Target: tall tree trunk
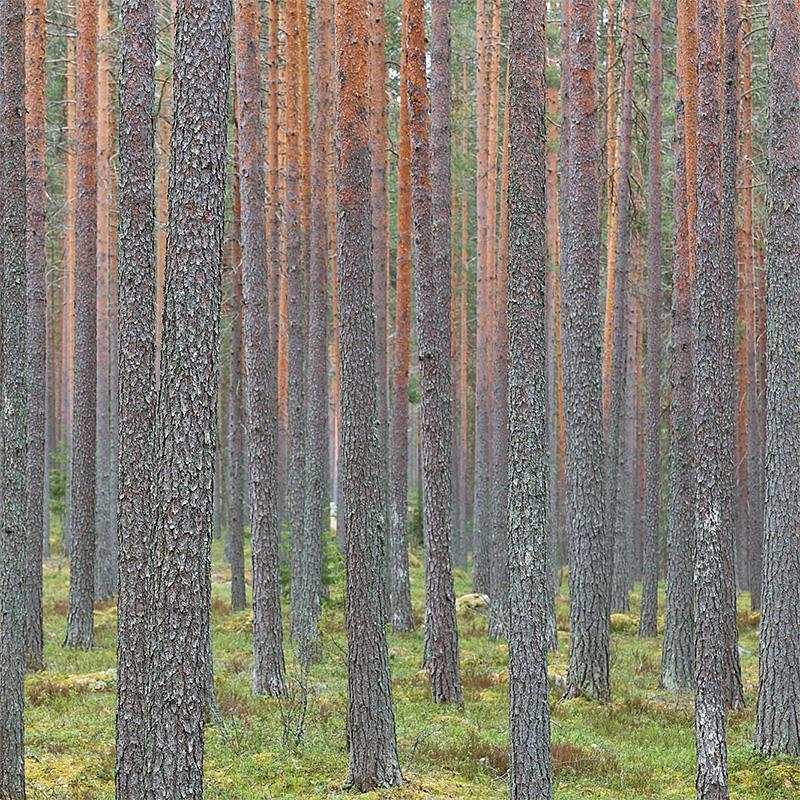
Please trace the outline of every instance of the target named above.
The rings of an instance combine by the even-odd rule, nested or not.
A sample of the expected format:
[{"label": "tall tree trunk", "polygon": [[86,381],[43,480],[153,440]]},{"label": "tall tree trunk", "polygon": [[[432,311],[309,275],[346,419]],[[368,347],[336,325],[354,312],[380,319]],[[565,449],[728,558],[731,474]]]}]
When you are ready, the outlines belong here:
[{"label": "tall tree trunk", "polygon": [[46,463],[48,451],[46,445],[47,395],[46,380],[47,365],[46,238],[45,136],[45,0],[29,0],[26,10],[25,61],[27,119],[25,124],[26,140],[27,217],[26,224],[27,318],[27,391],[28,401],[27,456],[26,568],[25,591],[25,660],[27,669],[43,670],[42,589],[43,542],[49,539],[49,521],[46,511],[48,500]]},{"label": "tall tree trunk", "polygon": [[546,635],[547,598],[551,593],[548,573],[547,492],[547,448],[545,354],[545,277],[548,263],[545,245],[545,9],[543,1],[514,0],[511,7],[508,108],[508,220],[509,236],[508,287],[508,496],[509,632],[509,727],[510,750],[509,787],[511,800],[548,800],[553,796],[547,677]]},{"label": "tall tree trunk", "polygon": [[244,309],[242,279],[241,211],[239,163],[239,133],[237,128],[235,132],[232,184],[233,208],[230,241],[230,328],[228,416],[228,523],[224,551],[231,568],[231,610],[244,610],[247,606],[244,567],[244,527],[246,474],[245,453],[245,381],[243,335],[243,317]]},{"label": "tall tree trunk", "polygon": [[116,800],[138,800],[145,796],[147,716],[147,682],[149,678],[149,620],[152,587],[147,568],[155,519],[153,487],[155,465],[153,447],[157,402],[155,378],[155,302],[156,276],[154,230],[155,193],[154,106],[155,94],[154,65],[156,57],[156,13],[154,1],[125,0],[121,6],[119,183],[119,420],[120,440],[119,463],[119,570],[117,667],[116,764],[115,774]]},{"label": "tall tree trunk", "polygon": [[604,507],[603,488],[603,434],[600,383],[601,364],[597,258],[598,218],[596,156],[597,105],[596,100],[596,0],[573,0],[570,16],[569,129],[568,198],[566,212],[570,220],[567,241],[568,263],[562,273],[562,316],[564,320],[564,380],[567,439],[567,509],[572,558],[570,569],[570,654],[566,695],[605,700],[609,698],[609,622],[611,562],[608,537],[603,534]]},{"label": "tall tree trunk", "polygon": [[796,346],[800,323],[800,297],[796,269],[800,252],[800,229],[796,212],[800,201],[800,140],[797,135],[796,107],[800,100],[797,54],[800,43],[800,4],[795,0],[772,0],[769,4],[769,166],[767,206],[769,246],[768,257],[767,334],[767,410],[764,563],[759,669],[760,679],[756,711],[755,746],[763,754],[800,754],[800,726],[796,712],[800,698],[800,624],[796,612],[796,600],[800,587],[800,566],[796,557],[797,522],[792,513],[798,498],[798,452],[797,393],[800,388],[800,352]]},{"label": "tall tree trunk", "polygon": [[96,600],[105,600],[116,594],[118,573],[116,532],[111,527],[111,455],[110,398],[111,394],[110,353],[110,279],[111,235],[110,218],[112,202],[112,142],[111,117],[113,113],[109,48],[109,12],[107,0],[100,0],[97,5],[98,20],[97,97],[97,289],[97,403],[96,426],[96,498],[95,521],[96,530],[95,595]]},{"label": "tall tree trunk", "polygon": [[425,550],[425,663],[430,673],[433,702],[462,704],[457,631],[450,548],[452,533],[450,453],[451,434],[449,341],[450,281],[450,65],[449,0],[434,0],[432,10],[430,128],[429,132],[424,3],[419,0],[408,0],[405,45],[407,49],[409,126],[411,150],[412,208],[414,236],[422,427],[423,479],[423,531]]},{"label": "tall tree trunk", "polygon": [[[279,533],[276,496],[275,459],[277,388],[274,332],[270,320],[270,304],[275,300],[269,288],[276,285],[276,263],[267,254],[264,177],[259,67],[259,16],[256,0],[236,0],[236,81],[239,140],[242,253],[243,313],[246,403],[250,450],[250,523],[253,578],[253,692],[279,697],[285,690],[285,670],[282,641],[280,572],[278,559]],[[269,235],[279,237],[279,233],[273,228]]]},{"label": "tall tree trunk", "polygon": [[170,157],[170,197],[163,335],[157,431],[156,519],[152,552],[163,554],[153,566],[154,586],[150,636],[153,643],[150,701],[154,718],[168,722],[148,740],[147,797],[201,798],[204,747],[203,724],[209,706],[212,674],[210,638],[210,550],[213,510],[216,386],[223,237],[231,8],[227,0],[183,0],[177,10],[174,85],[175,110]]},{"label": "tall tree trunk", "polygon": [[693,383],[693,272],[689,228],[694,225],[689,216],[688,169],[685,104],[688,87],[685,64],[692,63],[686,28],[688,23],[686,3],[678,3],[678,55],[675,108],[675,149],[673,204],[674,234],[672,296],[672,333],[670,353],[671,408],[670,413],[670,459],[668,471],[667,554],[665,622],[662,652],[660,684],[668,689],[687,689],[694,683],[694,620],[693,597],[694,508],[694,440],[692,411]]},{"label": "tall tree trunk", "polygon": [[508,181],[509,125],[508,83],[510,70],[506,71],[506,98],[504,114],[498,257],[495,268],[494,302],[495,312],[494,347],[497,368],[494,375],[492,410],[492,431],[494,466],[492,486],[493,513],[492,536],[492,569],[490,577],[491,604],[489,609],[488,636],[493,639],[506,638],[508,629],[509,597],[509,569],[507,548],[508,480],[509,463],[508,424],[508,320],[507,312],[509,235],[508,224]]},{"label": "tall tree trunk", "polygon": [[65,646],[89,650],[93,643],[93,620],[95,541],[96,344],[97,210],[97,185],[96,178],[97,144],[97,10],[94,0],[79,0],[76,7],[77,25],[76,109],[77,128],[76,194],[76,250],[74,344],[74,398],[70,493],[71,516],[70,579]]},{"label": "tall tree trunk", "polygon": [[309,270],[308,351],[306,394],[306,442],[305,542],[308,547],[305,600],[310,606],[306,611],[311,621],[306,632],[310,640],[301,643],[301,657],[311,657],[321,611],[323,543],[328,541],[329,524],[328,437],[329,417],[327,347],[328,325],[327,282],[328,264],[328,155],[330,134],[331,58],[332,20],[330,5],[318,6],[315,23],[314,120],[311,166],[311,241]]},{"label": "tall tree trunk", "polygon": [[627,334],[632,301],[630,290],[631,239],[630,235],[633,107],[633,83],[635,60],[635,0],[624,0],[623,91],[622,96],[619,152],[619,168],[616,181],[617,219],[613,314],[613,336],[611,342],[611,370],[607,377],[609,381],[606,448],[605,507],[606,528],[612,537],[613,557],[612,610],[627,612],[629,608],[628,584],[631,555],[627,546],[633,521],[633,454],[626,437],[630,429],[630,399],[633,395],[633,388],[629,381],[631,354]]},{"label": "tall tree trunk", "polygon": [[[401,55],[399,121],[398,126],[397,268],[396,273],[393,382],[392,425],[392,492],[390,522],[390,621],[395,632],[410,631],[414,626],[410,590],[408,558],[407,527],[409,397],[408,392],[410,354],[412,269],[411,258],[412,235],[411,160],[409,131],[408,82],[408,67],[407,48],[401,47]],[[406,41],[409,0],[404,0],[402,42]]]},{"label": "tall tree trunk", "polygon": [[25,80],[25,6],[23,0],[7,0],[3,4],[2,80],[0,130],[4,158],[2,167],[3,213],[2,262],[3,280],[0,284],[2,299],[1,345],[3,422],[2,427],[2,488],[0,542],[0,601],[3,611],[0,623],[0,779],[0,797],[16,800],[25,799],[23,698],[24,682],[26,522],[27,474],[27,326],[26,223]]},{"label": "tall tree trunk", "polygon": [[660,449],[661,427],[660,413],[661,409],[661,219],[662,210],[661,189],[661,90],[663,77],[662,64],[662,13],[661,0],[651,0],[648,131],[648,224],[646,313],[647,371],[645,487],[642,600],[639,630],[640,637],[653,637],[657,635],[658,555],[660,535],[661,462]]},{"label": "tall tree trunk", "polygon": [[348,784],[358,791],[400,785],[401,777],[397,751],[388,651],[382,610],[376,598],[380,596],[382,519],[380,508],[379,451],[373,432],[377,412],[374,357],[375,342],[371,245],[371,210],[369,192],[370,159],[368,112],[369,78],[368,43],[368,8],[364,0],[335,0],[335,15],[337,79],[336,88],[336,152],[337,226],[342,434],[342,485],[345,505],[346,579],[348,654],[348,732],[349,768]]},{"label": "tall tree trunk", "polygon": [[721,5],[719,0],[700,0],[698,7],[698,75],[697,220],[694,397],[696,492],[695,509],[695,675],[695,725],[697,752],[697,797],[706,800],[728,797],[727,757],[725,727],[725,608],[727,596],[724,538],[731,535],[733,478],[732,444],[726,424],[732,412],[732,399],[727,390],[727,376],[720,373],[728,366],[724,363],[728,322],[725,318],[727,279],[723,274],[720,231],[722,222],[721,120],[722,93],[721,68]]}]

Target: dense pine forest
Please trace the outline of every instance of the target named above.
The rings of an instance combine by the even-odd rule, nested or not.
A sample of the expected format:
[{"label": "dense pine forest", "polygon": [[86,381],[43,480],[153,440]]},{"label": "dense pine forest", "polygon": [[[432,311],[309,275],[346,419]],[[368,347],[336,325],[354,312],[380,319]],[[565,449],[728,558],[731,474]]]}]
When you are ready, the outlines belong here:
[{"label": "dense pine forest", "polygon": [[800,0],[4,0],[0,2],[0,800],[303,800],[344,797],[570,800],[593,798],[788,800],[800,791]]}]

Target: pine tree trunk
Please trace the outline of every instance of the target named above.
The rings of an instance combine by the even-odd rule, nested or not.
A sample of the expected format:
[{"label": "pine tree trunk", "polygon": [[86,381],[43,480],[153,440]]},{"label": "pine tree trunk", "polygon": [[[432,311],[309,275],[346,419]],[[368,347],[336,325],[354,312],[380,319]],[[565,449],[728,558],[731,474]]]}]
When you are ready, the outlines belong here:
[{"label": "pine tree trunk", "polygon": [[772,0],[769,4],[769,106],[770,118],[768,196],[767,201],[768,258],[767,331],[767,410],[764,561],[759,669],[760,679],[756,712],[755,747],[764,755],[800,753],[800,726],[796,712],[800,698],[800,626],[796,612],[796,600],[800,585],[800,567],[797,560],[797,523],[790,510],[796,508],[798,487],[797,398],[800,375],[800,353],[796,345],[800,322],[800,299],[796,268],[800,254],[800,231],[796,212],[800,198],[800,140],[797,136],[796,106],[800,101],[797,54],[800,43],[800,8],[796,0]]},{"label": "pine tree trunk", "polygon": [[348,715],[349,785],[360,792],[400,784],[401,779],[397,750],[388,652],[382,610],[378,601],[382,571],[380,546],[383,524],[380,508],[379,451],[373,432],[377,412],[374,357],[375,342],[371,246],[370,165],[368,110],[369,95],[368,8],[364,0],[337,0],[335,5],[336,57],[336,155],[337,225],[342,434],[342,486],[346,511],[344,519],[346,550],[346,624],[348,639]]},{"label": "pine tree trunk", "polygon": [[49,520],[45,512],[48,499],[46,464],[47,456],[46,433],[47,408],[46,245],[45,134],[45,0],[31,0],[26,10],[26,96],[27,117],[25,123],[26,141],[27,218],[26,227],[27,313],[27,392],[28,400],[27,445],[27,523],[25,598],[25,666],[31,670],[43,670],[42,589],[42,564],[44,540],[49,538]]},{"label": "pine tree trunk", "polygon": [[147,716],[146,691],[150,676],[148,623],[152,588],[147,569],[155,517],[153,488],[154,466],[153,440],[157,406],[155,375],[155,299],[156,277],[154,233],[155,192],[153,183],[155,166],[154,121],[156,33],[155,3],[127,0],[121,5],[119,183],[119,491],[119,570],[115,800],[139,800],[145,796]]},{"label": "pine tree trunk", "polygon": [[253,693],[280,696],[285,692],[285,671],[282,640],[279,557],[279,530],[275,492],[276,388],[276,368],[274,340],[269,316],[270,280],[274,282],[274,263],[268,264],[266,232],[264,164],[260,96],[259,59],[259,20],[257,4],[252,0],[238,0],[236,8],[236,79],[240,176],[243,306],[246,406],[250,448],[250,523],[253,578]]},{"label": "pine tree trunk", "polygon": [[732,535],[730,510],[732,501],[733,455],[726,425],[733,412],[732,399],[727,390],[724,357],[728,325],[725,302],[726,280],[721,259],[722,191],[721,149],[721,10],[719,0],[700,0],[698,7],[698,69],[697,216],[694,395],[696,492],[695,499],[695,675],[695,725],[697,752],[697,799],[710,800],[728,797],[727,757],[725,727],[725,623],[726,587],[725,537]]},{"label": "pine tree trunk", "polygon": [[203,725],[211,702],[212,676],[210,629],[210,554],[216,426],[216,386],[223,237],[231,9],[227,0],[187,0],[177,12],[174,84],[175,114],[171,141],[169,218],[163,335],[157,432],[156,520],[152,552],[163,554],[154,566],[153,612],[148,633],[153,644],[149,698],[154,717],[165,722],[148,741],[147,798],[201,798],[204,748]]},{"label": "pine tree trunk", "polygon": [[694,516],[694,441],[692,410],[693,384],[693,269],[689,230],[690,226],[688,188],[688,169],[685,104],[688,87],[685,72],[689,42],[686,33],[687,19],[686,4],[678,3],[678,63],[675,106],[676,123],[673,204],[674,231],[672,301],[670,444],[670,461],[668,471],[667,545],[665,625],[662,652],[660,684],[668,689],[687,689],[694,684],[694,623],[693,590]]},{"label": "pine tree trunk", "polygon": [[25,91],[25,8],[23,0],[6,0],[2,7],[3,36],[0,105],[0,133],[3,156],[2,172],[3,216],[2,264],[3,278],[0,288],[2,299],[0,361],[2,365],[2,392],[3,414],[0,459],[2,463],[2,489],[0,539],[0,606],[3,610],[0,627],[0,796],[6,800],[25,800],[23,699],[24,683],[26,522],[27,518],[27,371],[26,360],[27,338],[26,213]]},{"label": "pine tree trunk", "polygon": [[95,548],[95,507],[96,375],[97,183],[96,178],[97,144],[97,10],[94,0],[79,0],[76,7],[77,27],[76,108],[77,129],[76,191],[76,249],[73,374],[74,384],[70,494],[71,518],[70,579],[65,646],[89,650],[93,643],[93,615]]},{"label": "pine tree trunk", "polygon": [[426,57],[424,4],[419,0],[409,0],[405,43],[408,61],[408,98],[411,153],[412,212],[416,259],[415,266],[420,376],[423,471],[423,532],[425,551],[425,664],[430,672],[433,702],[461,705],[462,699],[458,655],[458,642],[450,549],[452,534],[450,456],[451,433],[450,396],[450,296],[450,67],[449,0],[434,0],[432,8],[430,131],[428,120],[428,95],[425,64]]},{"label": "pine tree trunk", "polygon": [[572,560],[570,566],[570,655],[566,695],[605,700],[609,698],[609,625],[611,558],[608,538],[603,533],[603,434],[600,383],[601,364],[597,258],[598,220],[596,153],[597,104],[596,99],[596,0],[573,0],[570,13],[569,94],[569,186],[566,212],[570,221],[567,241],[568,263],[562,273],[562,314],[564,321],[564,381],[567,440],[567,513]]},{"label": "pine tree trunk", "polygon": [[[408,125],[409,115],[407,82],[408,78],[408,61],[406,47],[401,47],[400,93],[398,132],[397,260],[396,278],[394,344],[391,460],[392,464],[392,493],[390,515],[389,579],[390,589],[390,621],[395,632],[411,631],[414,626],[411,602],[408,557],[407,526],[409,397],[408,392],[410,352],[412,267],[411,262],[412,231],[410,142]],[[404,0],[402,41],[406,42],[406,30],[408,17],[407,0]]]},{"label": "pine tree trunk", "polygon": [[661,0],[651,0],[648,131],[648,223],[646,312],[647,370],[645,497],[643,543],[643,566],[642,599],[639,630],[639,637],[653,637],[657,635],[658,555],[660,535],[661,462],[660,449],[661,427],[661,245],[661,108],[662,64],[662,15]]},{"label": "pine tree trunk", "polygon": [[550,584],[548,573],[547,492],[547,450],[545,354],[545,278],[547,263],[544,232],[546,215],[545,192],[545,3],[515,0],[512,4],[508,63],[509,75],[508,215],[509,241],[508,280],[508,496],[509,632],[509,729],[510,751],[509,786],[511,800],[549,800],[553,795],[548,702],[546,617]]}]

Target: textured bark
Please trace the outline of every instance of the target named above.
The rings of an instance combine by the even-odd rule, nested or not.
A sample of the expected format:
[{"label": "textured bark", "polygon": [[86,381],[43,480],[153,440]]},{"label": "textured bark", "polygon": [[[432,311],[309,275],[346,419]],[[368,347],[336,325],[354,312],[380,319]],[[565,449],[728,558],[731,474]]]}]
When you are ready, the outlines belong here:
[{"label": "textured bark", "polygon": [[330,5],[318,6],[315,23],[314,120],[311,166],[311,256],[309,267],[308,353],[306,395],[306,480],[304,536],[308,551],[304,602],[310,604],[306,612],[311,622],[305,633],[310,640],[301,642],[301,657],[313,655],[311,646],[318,635],[317,627],[321,613],[323,542],[328,540],[329,522],[328,440],[329,412],[327,351],[328,313],[327,295],[328,253],[328,156],[330,133],[331,55],[332,21]]},{"label": "textured bark", "polygon": [[[372,161],[371,178],[373,285],[376,322],[376,341],[375,356],[377,399],[377,434],[379,442],[382,504],[387,505],[388,465],[388,414],[387,317],[388,283],[387,230],[388,219],[387,186],[387,163],[388,151],[386,81],[386,41],[384,0],[369,0],[370,68],[370,145]],[[385,559],[388,554],[387,541],[382,546]]]},{"label": "textured bark", "polygon": [[797,54],[800,43],[800,7],[796,0],[772,0],[769,4],[769,165],[767,211],[768,250],[767,337],[767,410],[764,563],[759,667],[760,677],[756,712],[755,747],[764,755],[800,753],[800,722],[796,713],[800,696],[800,622],[795,601],[800,590],[800,570],[797,547],[798,527],[791,509],[796,508],[798,488],[798,435],[797,394],[800,375],[800,351],[797,346],[800,329],[800,299],[796,268],[800,250],[800,230],[797,213],[800,196],[800,140],[797,135],[796,107],[800,99]]},{"label": "textured bark", "polygon": [[686,689],[694,684],[694,670],[693,554],[694,550],[694,440],[692,412],[693,383],[692,364],[693,353],[692,318],[693,289],[688,212],[684,99],[687,84],[681,66],[686,60],[686,10],[684,4],[678,4],[678,66],[675,108],[676,119],[673,206],[674,234],[672,296],[672,334],[670,350],[670,458],[668,471],[667,545],[665,624],[662,651],[660,684],[668,689]]},{"label": "textured bark", "polygon": [[5,800],[25,800],[23,699],[24,681],[26,525],[27,517],[27,370],[26,361],[27,339],[25,88],[25,6],[23,0],[6,0],[2,7],[2,80],[0,128],[3,156],[2,173],[3,211],[2,262],[2,335],[0,348],[2,369],[2,489],[0,539],[0,736],[0,796]]},{"label": "textured bark", "polygon": [[303,524],[305,500],[305,412],[306,304],[306,263],[303,257],[302,204],[302,183],[300,71],[301,50],[300,33],[301,0],[291,0],[287,3],[286,106],[286,208],[285,225],[286,247],[286,284],[288,309],[287,362],[288,369],[287,394],[288,425],[287,432],[287,499],[291,541],[291,636],[299,641],[313,638],[309,633],[311,621],[305,611],[308,605],[303,602],[303,591],[308,567]]},{"label": "textured bark", "polygon": [[491,640],[507,637],[509,605],[509,568],[507,547],[508,515],[508,378],[508,319],[507,315],[509,236],[508,219],[509,207],[508,190],[509,121],[508,84],[510,70],[506,71],[506,99],[504,115],[498,254],[495,271],[494,302],[495,313],[494,346],[496,365],[493,387],[492,412],[492,431],[494,466],[492,485],[492,568],[490,576],[491,601],[489,610],[488,635]]},{"label": "textured bark", "polygon": [[28,669],[39,670],[43,668],[42,592],[42,570],[43,542],[50,537],[47,512],[48,495],[46,484],[46,418],[47,396],[45,379],[47,370],[46,289],[46,255],[45,246],[46,224],[45,159],[45,0],[29,0],[26,9],[25,73],[27,118],[25,122],[26,142],[27,215],[26,226],[27,316],[27,395],[28,399],[27,448],[26,576],[25,581],[25,662]]},{"label": "textured bark", "polygon": [[233,211],[230,233],[230,333],[228,401],[228,507],[225,555],[231,569],[231,610],[242,610],[247,607],[244,568],[244,519],[245,509],[244,494],[246,484],[244,382],[242,260],[240,182],[239,171],[239,129],[235,133],[233,173],[232,177]]},{"label": "textured bark", "polygon": [[253,578],[253,690],[255,694],[282,695],[285,690],[285,672],[282,642],[280,574],[278,556],[279,540],[275,472],[276,410],[276,377],[275,344],[269,318],[270,280],[274,282],[275,262],[267,263],[264,168],[259,75],[259,25],[258,6],[254,0],[238,0],[236,7],[236,78],[241,210],[244,351],[246,371],[247,422],[250,453],[250,523]]},{"label": "textured bark", "polygon": [[[390,621],[395,632],[408,631],[414,628],[410,591],[407,537],[407,520],[409,400],[408,393],[411,323],[411,292],[412,288],[411,239],[411,159],[408,120],[409,116],[407,82],[408,58],[404,46],[401,51],[400,92],[398,135],[397,258],[395,301],[392,425],[392,492],[390,518],[389,576],[390,588]],[[404,0],[402,41],[405,42],[408,12],[406,7],[408,0]]]},{"label": "textured bark", "polygon": [[202,798],[203,725],[210,701],[212,669],[210,639],[210,549],[213,515],[213,484],[216,430],[215,419],[225,184],[227,103],[231,8],[227,0],[183,0],[177,9],[174,84],[175,113],[170,152],[170,197],[163,335],[157,423],[156,519],[152,552],[160,554],[154,569],[153,611],[149,631],[153,643],[150,694],[153,722],[148,739],[146,797],[154,800],[171,797]]},{"label": "textured bark", "polygon": [[147,721],[146,690],[149,673],[149,620],[152,586],[149,578],[148,561],[155,515],[152,490],[154,471],[153,439],[157,405],[155,378],[155,320],[154,173],[155,165],[154,132],[156,3],[127,0],[121,6],[119,162],[119,440],[119,565],[115,800],[139,800],[144,797]]},{"label": "textured bark", "polygon": [[750,0],[745,0],[742,23],[741,42],[742,69],[741,112],[741,136],[742,156],[739,163],[741,194],[740,251],[740,269],[743,275],[744,312],[743,345],[745,356],[746,456],[747,460],[749,528],[746,532],[747,581],[753,610],[760,610],[762,581],[762,547],[764,531],[764,503],[763,448],[760,419],[761,412],[756,361],[757,357],[753,225],[753,190],[752,63],[752,9]]},{"label": "textured bark", "polygon": [[476,0],[477,71],[476,78],[477,150],[476,159],[477,265],[477,321],[476,326],[475,429],[474,503],[473,522],[473,591],[485,593],[489,590],[489,558],[491,527],[491,503],[490,484],[492,457],[491,453],[490,420],[491,365],[489,337],[491,322],[489,297],[492,285],[492,266],[487,255],[489,237],[488,226],[489,204],[495,202],[487,187],[489,151],[489,130],[490,62],[488,40],[490,19],[487,13],[486,0]]},{"label": "textured bark", "polygon": [[97,33],[98,46],[97,69],[97,293],[97,362],[96,463],[96,499],[95,518],[96,540],[95,577],[95,600],[106,600],[116,593],[118,576],[116,531],[112,526],[111,472],[111,373],[110,350],[111,336],[110,313],[111,220],[112,192],[112,101],[109,29],[109,12],[107,0],[101,0],[97,5],[98,22]]},{"label": "textured bark", "polygon": [[725,615],[727,595],[724,539],[732,535],[733,453],[727,423],[733,412],[732,397],[727,390],[724,358],[728,325],[721,247],[722,204],[721,133],[721,0],[700,0],[698,7],[698,77],[697,220],[694,393],[695,466],[696,484],[695,507],[695,676],[695,724],[697,755],[697,798],[705,800],[728,797],[727,756],[725,726]]},{"label": "textured bark", "polygon": [[450,390],[450,233],[450,63],[449,0],[434,0],[432,10],[430,126],[429,132],[424,3],[420,0],[408,0],[405,44],[408,62],[408,97],[412,195],[421,404],[421,431],[423,466],[423,533],[425,552],[425,664],[430,673],[433,702],[462,704],[455,605],[450,548],[452,535],[450,454],[451,427]]},{"label": "textured bark", "polygon": [[364,0],[335,0],[336,105],[336,158],[337,226],[342,435],[342,486],[345,506],[346,576],[348,655],[348,703],[347,736],[349,756],[348,785],[360,792],[400,784],[401,778],[397,750],[388,652],[380,600],[382,517],[380,509],[379,454],[374,431],[376,404],[374,353],[375,342],[371,246],[370,165],[368,110],[369,81],[368,42],[368,8]]},{"label": "textured bark", "polygon": [[631,554],[628,548],[633,518],[633,455],[628,438],[632,422],[630,411],[633,388],[629,380],[632,354],[628,334],[632,301],[630,287],[631,235],[630,237],[633,106],[633,81],[635,50],[635,0],[624,0],[623,89],[622,93],[618,172],[616,184],[617,219],[615,268],[613,282],[613,319],[610,361],[611,365],[606,381],[608,399],[606,427],[605,512],[606,528],[613,541],[613,578],[611,598],[611,610],[627,612],[629,608],[629,573]]},{"label": "textured bark", "polygon": [[646,334],[647,343],[646,368],[647,393],[646,408],[646,464],[643,545],[643,565],[642,598],[639,631],[640,637],[653,637],[657,635],[658,553],[659,546],[661,478],[660,437],[661,385],[660,381],[661,363],[661,91],[663,77],[662,66],[662,15],[661,0],[651,0],[648,131],[648,238],[647,249]]},{"label": "textured bark", "polygon": [[569,186],[566,212],[570,221],[566,242],[567,264],[562,273],[562,314],[564,322],[564,373],[567,481],[567,512],[572,561],[570,565],[570,654],[566,695],[605,700],[609,698],[609,623],[611,563],[608,538],[603,529],[603,441],[600,376],[600,332],[597,259],[598,217],[596,170],[596,0],[576,0],[571,5],[570,19],[569,126]]},{"label": "textured bark", "polygon": [[70,582],[65,646],[87,649],[93,645],[93,620],[95,541],[96,345],[96,264],[97,196],[96,170],[97,152],[97,8],[93,0],[79,0],[76,6],[77,29],[76,104],[77,133],[76,186],[77,190],[76,219],[76,253],[73,368],[74,384],[70,494],[71,502]]},{"label": "textured bark", "polygon": [[548,703],[546,637],[547,597],[552,595],[548,573],[547,464],[548,439],[545,412],[545,278],[547,267],[545,243],[545,9],[543,1],[514,0],[512,4],[508,66],[509,72],[508,224],[509,232],[508,291],[508,468],[509,652],[509,728],[510,750],[509,787],[511,800],[548,800],[553,796]]}]

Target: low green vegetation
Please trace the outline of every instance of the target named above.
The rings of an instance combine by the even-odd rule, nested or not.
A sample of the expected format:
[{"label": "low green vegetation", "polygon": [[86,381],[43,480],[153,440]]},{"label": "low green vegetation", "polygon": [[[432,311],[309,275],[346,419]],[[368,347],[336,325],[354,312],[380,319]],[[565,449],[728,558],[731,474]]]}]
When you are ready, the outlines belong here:
[{"label": "low green vegetation", "polygon": [[[291,692],[283,702],[250,696],[250,614],[230,612],[228,575],[220,543],[214,542],[213,617],[216,683],[222,719],[207,728],[206,797],[210,800],[283,800],[342,797],[347,765],[345,734],[346,696],[346,643],[341,562],[332,554],[327,569],[330,596],[322,619],[322,660],[306,675],[299,674],[287,639]],[[559,652],[550,657],[551,703],[554,770],[557,800],[596,798],[694,798],[694,746],[691,695],[674,695],[658,688],[660,644],[657,640],[640,641],[636,635],[639,596],[633,595],[631,615],[615,615],[612,620],[613,701],[606,705],[560,700],[560,688],[566,668],[568,611],[565,597],[558,598]],[[421,671],[423,588],[421,553],[416,548],[411,555],[413,599],[418,628],[414,634],[389,637],[399,746],[405,781],[403,788],[369,795],[409,800],[440,798],[496,800],[506,797],[507,745],[507,646],[486,638],[486,609],[473,601],[460,603],[459,626],[465,709],[435,707],[430,701],[426,675]],[[26,683],[27,782],[30,800],[109,800],[113,799],[115,604],[100,604],[95,613],[96,646],[90,653],[63,650],[68,579],[66,564],[56,556],[45,567],[46,672],[28,676]],[[745,597],[740,602],[740,630],[747,709],[729,717],[731,796],[735,800],[777,800],[800,797],[800,762],[756,757],[751,748],[757,669],[757,616],[749,614]],[[456,572],[456,593],[461,596],[471,592],[467,575]]]}]

